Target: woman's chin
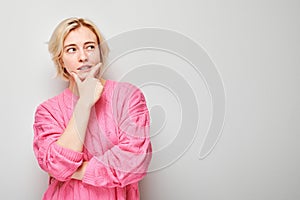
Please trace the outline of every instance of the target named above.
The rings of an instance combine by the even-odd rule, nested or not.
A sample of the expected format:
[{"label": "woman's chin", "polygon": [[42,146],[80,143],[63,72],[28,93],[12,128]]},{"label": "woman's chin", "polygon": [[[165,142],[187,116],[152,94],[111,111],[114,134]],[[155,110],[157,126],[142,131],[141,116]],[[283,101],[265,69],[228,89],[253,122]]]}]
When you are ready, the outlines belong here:
[{"label": "woman's chin", "polygon": [[78,76],[82,82],[83,81],[85,80],[87,76],[89,71],[82,71],[84,72],[80,72],[78,75]]}]

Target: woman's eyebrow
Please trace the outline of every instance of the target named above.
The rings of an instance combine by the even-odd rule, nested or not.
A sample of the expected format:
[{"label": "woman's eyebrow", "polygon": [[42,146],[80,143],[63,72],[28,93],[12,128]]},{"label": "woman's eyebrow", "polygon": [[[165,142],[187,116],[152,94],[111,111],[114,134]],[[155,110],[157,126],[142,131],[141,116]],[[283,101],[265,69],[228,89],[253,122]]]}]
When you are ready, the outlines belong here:
[{"label": "woman's eyebrow", "polygon": [[[92,41],[88,41],[84,43],[84,45],[91,44],[96,44],[96,42]],[[66,48],[72,46],[78,46],[75,44],[70,43],[72,44],[68,44],[63,47],[64,48]]]},{"label": "woman's eyebrow", "polygon": [[76,46],[76,44],[68,44],[63,47],[64,49],[71,46]]},{"label": "woman's eyebrow", "polygon": [[92,41],[88,41],[84,43],[84,45],[89,44],[96,44],[96,42]]}]

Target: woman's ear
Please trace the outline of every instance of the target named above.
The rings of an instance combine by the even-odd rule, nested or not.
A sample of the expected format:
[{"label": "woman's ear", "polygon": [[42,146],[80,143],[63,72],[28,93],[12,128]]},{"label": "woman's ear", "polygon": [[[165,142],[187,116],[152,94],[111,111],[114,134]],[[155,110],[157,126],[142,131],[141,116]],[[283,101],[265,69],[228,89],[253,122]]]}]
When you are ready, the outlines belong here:
[{"label": "woman's ear", "polygon": [[59,60],[58,60],[60,65],[62,65],[60,66],[64,68],[64,63],[62,59],[63,58],[59,58]]}]

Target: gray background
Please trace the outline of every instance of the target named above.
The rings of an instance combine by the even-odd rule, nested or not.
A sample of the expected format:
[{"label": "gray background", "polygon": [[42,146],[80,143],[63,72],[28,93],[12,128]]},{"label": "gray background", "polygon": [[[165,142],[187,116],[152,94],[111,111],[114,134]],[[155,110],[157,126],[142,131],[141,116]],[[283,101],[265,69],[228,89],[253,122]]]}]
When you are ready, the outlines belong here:
[{"label": "gray background", "polygon": [[[200,133],[190,149],[176,162],[170,166],[149,174],[140,184],[142,200],[193,199],[218,200],[262,199],[285,200],[300,200],[300,155],[299,116],[300,34],[300,1],[243,0],[183,1],[166,0],[140,1],[136,0],[124,1],[94,1],[60,1],[56,0],[43,2],[35,0],[30,1],[10,1],[0,7],[1,23],[1,90],[1,147],[2,159],[1,163],[0,196],[4,199],[40,199],[47,186],[47,175],[39,169],[32,150],[32,127],[34,110],[40,102],[55,95],[65,86],[63,82],[53,78],[54,72],[46,44],[52,31],[59,21],[69,16],[80,16],[89,18],[95,22],[106,37],[111,37],[125,31],[143,27],[160,27],[177,31],[193,39],[205,49],[215,64],[223,80],[226,91],[226,120],[222,135],[213,152],[204,160],[198,160],[199,152],[203,137]],[[201,116],[210,115],[210,110],[202,110]]]}]

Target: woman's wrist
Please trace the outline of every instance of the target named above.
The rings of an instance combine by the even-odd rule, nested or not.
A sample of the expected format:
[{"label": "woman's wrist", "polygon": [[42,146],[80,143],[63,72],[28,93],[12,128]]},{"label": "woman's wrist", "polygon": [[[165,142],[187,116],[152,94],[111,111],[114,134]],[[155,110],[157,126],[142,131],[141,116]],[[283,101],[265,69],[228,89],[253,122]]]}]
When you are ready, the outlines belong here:
[{"label": "woman's wrist", "polygon": [[82,110],[88,110],[88,111],[92,108],[93,104],[85,100],[86,99],[79,98],[77,102],[76,107],[79,107],[81,111]]},{"label": "woman's wrist", "polygon": [[86,168],[88,164],[88,162],[86,161],[82,163],[82,164],[72,176],[72,178],[78,180],[82,180],[84,176],[86,169]]}]

